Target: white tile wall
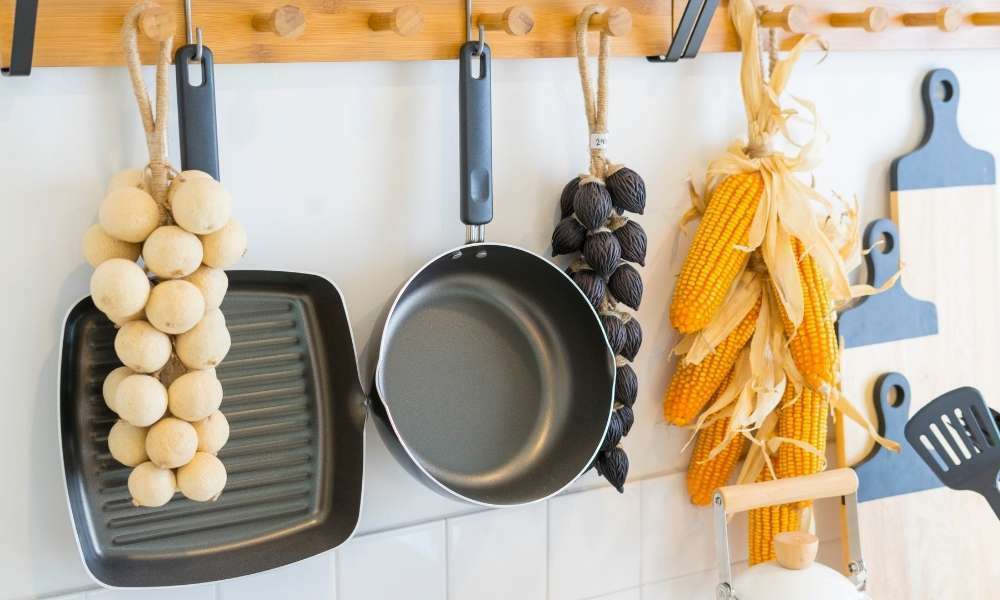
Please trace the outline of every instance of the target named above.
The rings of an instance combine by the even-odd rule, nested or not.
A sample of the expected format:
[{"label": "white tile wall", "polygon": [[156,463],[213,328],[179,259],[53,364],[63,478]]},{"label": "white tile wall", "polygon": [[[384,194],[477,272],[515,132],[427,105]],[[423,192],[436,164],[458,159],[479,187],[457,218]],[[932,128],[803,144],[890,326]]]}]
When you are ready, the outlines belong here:
[{"label": "white tile wall", "polygon": [[649,583],[673,578],[711,568],[715,558],[712,513],[711,508],[692,505],[687,494],[684,472],[641,482],[641,583]]},{"label": "white tile wall", "polygon": [[500,600],[506,598],[516,598],[520,600],[545,600],[547,592],[547,571],[548,503],[537,503],[521,508],[499,511],[489,511],[447,520],[447,550],[448,600]]},{"label": "white tile wall", "polygon": [[[688,500],[683,472],[627,484],[623,495],[607,487],[562,495],[549,501],[515,509],[487,511],[359,537],[339,549],[274,571],[212,585],[150,591],[97,590],[60,596],[58,600],[376,600],[403,598],[410,600],[690,600],[711,599],[717,582],[711,509],[692,506]],[[817,534],[821,539],[819,561],[838,569],[840,561],[839,514],[836,499],[817,502]],[[730,544],[736,575],[747,568],[746,518],[741,514],[729,524]]]},{"label": "white tile wall", "polygon": [[614,591],[637,587],[640,582],[640,483],[632,483],[625,486],[624,494],[620,494],[610,487],[558,497],[549,501],[549,599],[554,600],[579,600]]},{"label": "white tile wall", "polygon": [[216,586],[209,584],[205,585],[189,586],[177,588],[150,590],[102,590],[87,592],[85,600],[215,600],[217,592]]},{"label": "white tile wall", "polygon": [[218,589],[218,600],[273,600],[278,590],[283,597],[296,600],[333,600],[336,596],[336,579],[335,552],[331,551],[290,565],[259,574],[220,583]]},{"label": "white tile wall", "polygon": [[445,526],[444,520],[362,537],[349,542],[337,551],[338,600],[374,600],[404,598],[411,600],[440,600],[447,597],[447,566]]},{"label": "white tile wall", "polygon": [[633,589],[613,593],[600,596],[589,599],[590,600],[640,600],[640,595],[641,593],[639,588],[631,588]]},{"label": "white tile wall", "polygon": [[694,600],[701,599],[708,600],[712,598],[714,588],[718,581],[717,572],[713,569],[660,582],[644,585],[641,590],[641,600]]}]

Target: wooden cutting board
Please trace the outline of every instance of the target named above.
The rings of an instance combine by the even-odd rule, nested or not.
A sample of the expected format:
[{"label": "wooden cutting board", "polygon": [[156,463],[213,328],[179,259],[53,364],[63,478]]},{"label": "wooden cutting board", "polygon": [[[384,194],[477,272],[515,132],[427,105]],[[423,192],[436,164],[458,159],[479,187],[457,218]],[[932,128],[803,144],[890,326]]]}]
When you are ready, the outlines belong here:
[{"label": "wooden cutting board", "polygon": [[[903,286],[914,298],[932,301],[937,307],[939,334],[848,349],[843,355],[843,392],[874,421],[876,416],[872,401],[874,383],[883,374],[894,371],[906,376],[910,385],[910,415],[944,392],[966,385],[978,388],[994,408],[1000,407],[1000,248],[994,160],[990,154],[970,147],[962,138],[957,128],[958,80],[950,70],[934,70],[925,77],[922,91],[927,122],[925,137],[917,150],[893,162],[891,173],[891,215],[898,227]],[[865,502],[858,507],[864,559],[869,572],[869,592],[874,600],[1000,598],[1000,522],[983,499],[975,494],[941,488]],[[873,447],[863,429],[840,418],[836,426],[841,464],[853,465],[866,457]]]}]

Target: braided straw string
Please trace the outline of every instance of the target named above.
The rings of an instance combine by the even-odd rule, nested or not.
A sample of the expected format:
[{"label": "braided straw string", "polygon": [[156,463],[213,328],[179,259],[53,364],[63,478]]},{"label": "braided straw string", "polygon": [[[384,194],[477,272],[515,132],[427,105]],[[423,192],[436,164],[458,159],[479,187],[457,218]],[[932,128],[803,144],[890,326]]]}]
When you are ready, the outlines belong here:
[{"label": "braided straw string", "polygon": [[154,6],[154,2],[147,0],[135,5],[126,15],[121,33],[121,41],[135,97],[144,129],[149,153],[150,193],[165,214],[168,213],[166,195],[170,168],[167,162],[167,138],[166,133],[169,106],[168,93],[168,77],[173,41],[172,36],[159,44],[156,66],[155,89],[155,114],[149,95],[142,77],[142,65],[138,47],[138,21],[141,14],[150,7]]},{"label": "braided straw string", "polygon": [[[591,80],[587,52],[587,38],[590,19],[595,15],[606,11],[602,5],[588,5],[577,17],[576,30],[576,43],[579,72],[584,99],[584,103],[590,134],[607,134],[608,84],[607,65],[610,47],[610,35],[605,31],[601,30],[598,58],[598,74],[596,96]],[[590,148],[590,175],[601,183],[609,174],[610,164],[605,155],[604,148]]]}]

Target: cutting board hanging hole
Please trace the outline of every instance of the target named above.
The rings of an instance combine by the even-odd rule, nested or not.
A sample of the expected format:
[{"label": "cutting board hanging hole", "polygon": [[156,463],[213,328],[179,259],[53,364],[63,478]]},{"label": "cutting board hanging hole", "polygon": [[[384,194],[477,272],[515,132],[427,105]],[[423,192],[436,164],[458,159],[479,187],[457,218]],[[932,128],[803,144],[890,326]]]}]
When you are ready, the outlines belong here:
[{"label": "cutting board hanging hole", "polygon": [[890,372],[879,376],[875,383],[872,398],[877,418],[877,426],[880,434],[901,444],[901,451],[897,454],[876,445],[865,459],[854,466],[859,478],[858,501],[864,502],[936,488],[941,484],[927,467],[907,441],[904,432],[905,425],[909,417],[912,393],[909,382],[900,372]]},{"label": "cutting board hanging hole", "polygon": [[906,393],[899,385],[893,385],[884,391],[885,397],[885,404],[891,408],[898,408],[907,400]]},{"label": "cutting board hanging hole", "polygon": [[[845,349],[938,334],[938,322],[937,309],[933,303],[913,298],[904,288],[902,277],[890,288],[880,293],[863,299],[854,306],[842,311],[837,320],[838,335],[843,341]],[[867,282],[871,286],[882,287],[901,269],[899,234],[896,226],[890,219],[879,219],[869,224],[864,234],[863,243],[866,250]]]}]

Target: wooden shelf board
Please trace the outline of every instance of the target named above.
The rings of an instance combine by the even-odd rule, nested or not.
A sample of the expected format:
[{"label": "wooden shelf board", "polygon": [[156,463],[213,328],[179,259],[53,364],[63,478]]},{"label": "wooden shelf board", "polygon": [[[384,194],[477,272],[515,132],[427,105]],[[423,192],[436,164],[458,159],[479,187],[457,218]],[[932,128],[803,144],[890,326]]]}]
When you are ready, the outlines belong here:
[{"label": "wooden shelf board", "polygon": [[[294,39],[283,39],[271,33],[255,31],[250,23],[254,14],[273,10],[286,2],[253,0],[194,0],[195,25],[203,28],[205,42],[213,51],[217,63],[312,62],[386,60],[430,60],[455,58],[465,37],[464,4],[459,0],[413,0],[423,13],[423,31],[409,37],[369,30],[368,17],[371,12],[385,12],[407,3],[378,0],[291,0],[307,14],[306,32]],[[39,67],[56,66],[123,65],[118,35],[123,17],[134,3],[130,0],[103,0],[94,3],[77,0],[40,0],[39,7],[34,64]],[[475,0],[476,13],[502,12],[513,3],[529,7],[534,13],[535,29],[526,36],[514,37],[502,32],[488,32],[487,40],[497,58],[565,57],[574,55],[574,29],[576,16],[592,0],[525,0],[521,1]],[[623,56],[645,56],[664,52],[669,37],[670,0],[623,0],[606,5],[629,8],[633,18],[633,32],[613,42],[613,53]],[[0,57],[9,53],[14,0],[0,0]],[[182,0],[162,0],[159,5],[175,10],[177,21],[175,45],[185,44]],[[145,38],[141,42],[145,61],[152,60],[154,44]]]}]

